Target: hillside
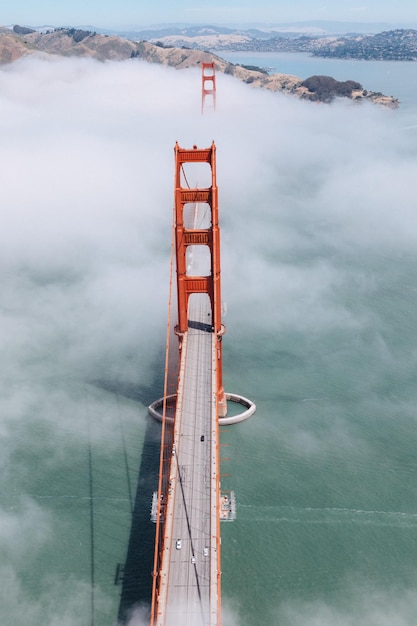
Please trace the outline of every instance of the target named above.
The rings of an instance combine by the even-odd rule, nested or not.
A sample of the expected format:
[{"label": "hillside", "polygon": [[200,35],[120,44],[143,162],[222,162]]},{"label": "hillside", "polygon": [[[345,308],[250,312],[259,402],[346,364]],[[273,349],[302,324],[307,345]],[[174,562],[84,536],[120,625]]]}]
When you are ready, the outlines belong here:
[{"label": "hillside", "polygon": [[167,29],[156,31],[144,31],[137,33],[137,36],[154,43],[159,41],[165,45],[181,47],[186,46],[198,49],[207,49],[218,52],[233,51],[258,52],[301,52],[323,57],[344,59],[417,61],[417,30],[399,28],[376,33],[359,33],[354,31],[343,35],[307,32],[261,31],[256,29],[240,30],[226,30],[213,27]]},{"label": "hillside", "polygon": [[[348,97],[356,101],[367,100],[386,106],[394,107],[398,106],[398,101],[392,98],[364,90],[358,83],[348,82],[354,84],[355,89],[328,77],[320,77],[328,80],[314,81],[310,84],[295,76],[280,74],[270,75],[259,68],[250,68],[230,63],[212,53],[196,49],[171,47],[144,41],[137,42],[112,35],[105,35],[79,29],[56,29],[43,33],[27,28],[15,26],[13,32],[5,28],[0,28],[0,64],[10,63],[27,56],[34,55],[42,56],[49,55],[90,57],[100,61],[120,61],[128,59],[138,59],[182,69],[199,66],[203,62],[215,62],[216,71],[232,76],[252,86],[293,95],[306,100],[329,102],[335,97]],[[322,86],[312,90],[311,84]]]},{"label": "hillside", "polygon": [[21,37],[13,33],[8,29],[4,28],[0,28],[0,64],[12,63],[22,57],[35,52],[36,50],[32,49],[32,47],[24,42]]}]

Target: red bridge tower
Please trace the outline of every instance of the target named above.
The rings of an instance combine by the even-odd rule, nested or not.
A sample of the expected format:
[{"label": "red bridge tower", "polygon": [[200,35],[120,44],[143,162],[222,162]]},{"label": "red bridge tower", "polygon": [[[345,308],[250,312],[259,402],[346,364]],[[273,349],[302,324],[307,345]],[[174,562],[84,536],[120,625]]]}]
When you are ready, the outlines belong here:
[{"label": "red bridge tower", "polygon": [[202,103],[201,112],[204,113],[205,100],[207,96],[211,96],[212,100],[213,109],[215,112],[216,106],[216,87],[215,66],[214,62],[210,63],[206,63],[202,62]]},{"label": "red bridge tower", "polygon": [[[214,141],[209,149],[200,149],[195,146],[192,150],[180,148],[176,142],[175,151],[175,220],[178,308],[178,324],[176,331],[179,337],[188,330],[188,304],[190,293],[203,293],[208,294],[211,304],[211,320],[213,332],[217,335],[217,389],[218,411],[219,417],[224,417],[227,412],[227,404],[222,379],[222,339],[225,329],[221,320],[220,247],[220,232],[218,218],[218,191],[216,179],[216,149]],[[210,253],[210,274],[206,276],[187,275],[187,250],[188,246],[207,246]],[[187,181],[184,170],[184,165],[190,163],[204,163],[209,164],[211,171],[211,186],[207,188],[189,188],[181,185]],[[189,224],[185,228],[184,221],[184,208],[186,204],[196,204],[203,203],[207,204],[210,210],[210,223],[207,228],[191,228]]]}]

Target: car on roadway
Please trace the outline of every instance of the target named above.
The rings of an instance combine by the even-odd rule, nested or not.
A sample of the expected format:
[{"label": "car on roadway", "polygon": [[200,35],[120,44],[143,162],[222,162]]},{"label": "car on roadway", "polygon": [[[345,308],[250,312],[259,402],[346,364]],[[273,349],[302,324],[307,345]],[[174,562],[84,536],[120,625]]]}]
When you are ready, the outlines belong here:
[{"label": "car on roadway", "polygon": [[176,542],[176,549],[179,550],[180,550],[182,546],[182,542],[181,539],[177,539]]}]

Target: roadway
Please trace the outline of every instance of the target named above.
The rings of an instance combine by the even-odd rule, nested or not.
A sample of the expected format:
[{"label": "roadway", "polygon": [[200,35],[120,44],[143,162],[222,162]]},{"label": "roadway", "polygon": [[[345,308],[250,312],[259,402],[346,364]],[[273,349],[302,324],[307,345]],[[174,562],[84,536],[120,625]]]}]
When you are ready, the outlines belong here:
[{"label": "roadway", "polygon": [[211,329],[211,309],[208,296],[204,294],[193,294],[190,299],[189,314],[189,329],[183,338],[170,476],[170,487],[165,514],[165,528],[164,551],[160,574],[158,626],[215,626],[219,623],[218,608],[218,581],[220,558],[218,551],[218,516],[217,419],[215,372],[216,362],[216,338]]}]

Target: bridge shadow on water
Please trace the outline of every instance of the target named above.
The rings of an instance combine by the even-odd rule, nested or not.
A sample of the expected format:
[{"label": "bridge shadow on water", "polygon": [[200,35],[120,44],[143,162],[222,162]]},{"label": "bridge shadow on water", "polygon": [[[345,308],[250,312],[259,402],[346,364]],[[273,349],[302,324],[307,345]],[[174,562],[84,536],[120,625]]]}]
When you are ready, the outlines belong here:
[{"label": "bridge shadow on water", "polygon": [[[116,568],[115,584],[121,585],[120,601],[117,619],[118,626],[127,626],[133,612],[139,611],[140,617],[144,622],[149,621],[152,595],[152,576],[154,560],[155,532],[156,528],[150,517],[152,501],[152,495],[158,488],[161,435],[161,424],[153,419],[148,415],[141,459],[138,474],[137,486],[132,513],[131,527],[125,562]],[[157,375],[159,382],[148,387],[136,386],[112,381],[94,381],[97,385],[107,390],[140,402],[146,407],[161,396],[160,383],[164,373],[158,371]]]},{"label": "bridge shadow on water", "polygon": [[126,624],[134,608],[139,606],[145,614],[149,613],[152,594],[152,575],[154,555],[155,525],[150,519],[152,493],[157,490],[158,484],[161,426],[150,417],[148,417],[142,457],[139,470],[136,494],[132,515],[131,529],[124,568],[120,576],[122,585],[118,617],[120,625]]}]

